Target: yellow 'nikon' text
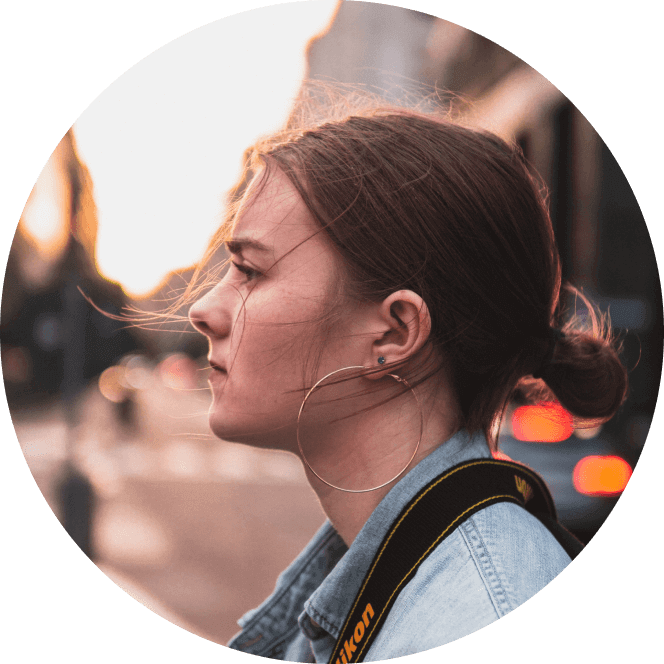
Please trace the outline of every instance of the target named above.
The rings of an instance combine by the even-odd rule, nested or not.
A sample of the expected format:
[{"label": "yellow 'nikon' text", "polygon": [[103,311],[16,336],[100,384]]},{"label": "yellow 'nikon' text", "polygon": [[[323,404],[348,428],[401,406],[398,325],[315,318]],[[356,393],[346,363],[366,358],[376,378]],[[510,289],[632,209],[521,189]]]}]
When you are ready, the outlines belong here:
[{"label": "yellow 'nikon' text", "polygon": [[365,635],[365,631],[374,615],[374,611],[370,603],[367,604],[362,616],[362,620],[358,621],[356,625],[352,636],[344,642],[343,649],[335,664],[348,664],[351,660],[352,654],[357,650],[357,646]]}]

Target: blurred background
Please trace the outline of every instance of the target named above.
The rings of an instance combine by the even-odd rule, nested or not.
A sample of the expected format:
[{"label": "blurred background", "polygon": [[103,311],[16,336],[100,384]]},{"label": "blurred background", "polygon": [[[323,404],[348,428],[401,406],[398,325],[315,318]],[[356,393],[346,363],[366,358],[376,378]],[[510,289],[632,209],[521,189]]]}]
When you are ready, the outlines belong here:
[{"label": "blurred background", "polygon": [[554,86],[515,56],[486,39],[446,21],[406,9],[370,3],[329,1],[280,5],[225,19],[178,39],[135,66],[108,89],[85,112],[58,145],[34,187],[21,218],[10,253],[3,290],[0,335],[5,388],[18,438],[40,490],[75,541],[109,576],[158,613],[213,641],[225,643],[236,630],[235,619],[270,593],[277,575],[307,542],[324,517],[297,461],[288,455],[245,448],[211,438],[207,427],[206,346],[203,337],[171,322],[150,330],[130,326],[98,311],[115,316],[133,305],[145,311],[158,311],[182,291],[224,211],[225,195],[239,177],[244,147],[286,121],[304,77],[365,87],[389,100],[423,103],[438,89],[440,104],[453,100],[455,115],[518,142],[549,188],[551,212],[567,280],[580,287],[605,310],[624,339],[624,359],[630,371],[630,398],[616,418],[599,430],[575,430],[567,413],[514,405],[506,415],[500,438],[502,452],[539,470],[552,490],[562,523],[587,542],[608,516],[639,458],[654,410],[662,365],[662,299],[654,253],[640,209],[618,164],[590,124]]}]

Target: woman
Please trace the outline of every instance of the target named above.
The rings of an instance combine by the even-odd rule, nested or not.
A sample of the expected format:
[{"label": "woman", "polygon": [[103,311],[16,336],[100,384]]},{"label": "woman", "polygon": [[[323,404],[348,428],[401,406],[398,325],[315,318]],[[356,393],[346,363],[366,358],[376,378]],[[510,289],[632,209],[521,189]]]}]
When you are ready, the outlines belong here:
[{"label": "woman", "polygon": [[[194,328],[208,337],[213,400],[209,414],[212,431],[222,439],[295,452],[302,459],[309,480],[329,520],[293,564],[280,576],[274,595],[240,621],[243,630],[228,645],[250,653],[293,661],[356,661],[365,630],[360,618],[354,638],[339,637],[383,539],[410,500],[436,477],[463,461],[492,458],[501,415],[516,393],[558,401],[578,418],[604,422],[616,412],[626,394],[626,375],[604,327],[593,317],[590,331],[580,331],[561,311],[559,260],[545,203],[518,150],[490,134],[473,131],[437,118],[402,110],[376,110],[274,136],[253,148],[253,178],[221,236],[232,258],[228,271],[189,311]],[[414,653],[449,642],[496,620],[536,593],[568,564],[570,558],[547,528],[518,504],[498,502],[478,511],[449,532],[398,591],[362,658],[373,661]],[[373,610],[363,616],[367,634]]]}]

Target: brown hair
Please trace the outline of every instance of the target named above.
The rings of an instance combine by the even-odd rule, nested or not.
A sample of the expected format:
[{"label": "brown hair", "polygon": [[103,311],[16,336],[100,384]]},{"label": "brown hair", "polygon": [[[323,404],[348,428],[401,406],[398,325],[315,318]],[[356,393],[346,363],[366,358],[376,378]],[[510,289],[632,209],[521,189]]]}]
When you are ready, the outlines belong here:
[{"label": "brown hair", "polygon": [[520,150],[490,133],[473,130],[434,116],[401,109],[374,109],[301,129],[291,128],[258,143],[249,154],[251,165],[281,170],[296,188],[312,215],[340,253],[347,267],[346,296],[378,302],[396,290],[409,289],[420,295],[430,311],[432,327],[428,345],[432,360],[413,384],[419,384],[447,366],[457,392],[463,426],[471,432],[483,430],[494,447],[496,426],[507,403],[517,392],[542,399],[554,397],[575,416],[597,423],[608,420],[623,402],[627,389],[627,376],[606,321],[596,315],[586,299],[591,325],[579,330],[580,321],[573,317],[565,322],[560,300],[561,280],[560,261],[542,188],[531,174]]}]

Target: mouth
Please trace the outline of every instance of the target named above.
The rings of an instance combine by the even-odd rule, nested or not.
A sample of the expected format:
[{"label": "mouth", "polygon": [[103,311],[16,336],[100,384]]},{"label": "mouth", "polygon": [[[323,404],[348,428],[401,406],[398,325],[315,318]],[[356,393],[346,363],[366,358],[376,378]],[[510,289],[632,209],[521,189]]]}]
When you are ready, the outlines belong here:
[{"label": "mouth", "polygon": [[210,367],[215,373],[221,373],[225,375],[227,373],[225,369],[222,366],[211,360],[209,361]]}]

